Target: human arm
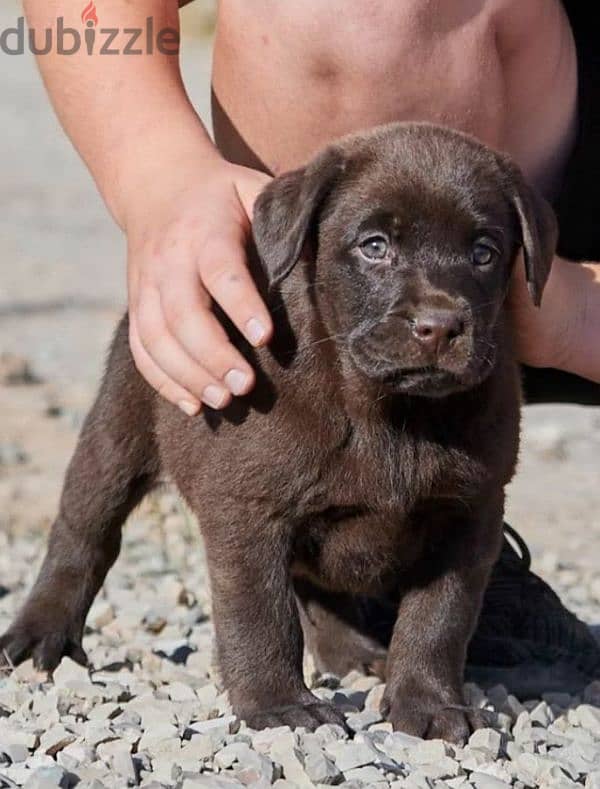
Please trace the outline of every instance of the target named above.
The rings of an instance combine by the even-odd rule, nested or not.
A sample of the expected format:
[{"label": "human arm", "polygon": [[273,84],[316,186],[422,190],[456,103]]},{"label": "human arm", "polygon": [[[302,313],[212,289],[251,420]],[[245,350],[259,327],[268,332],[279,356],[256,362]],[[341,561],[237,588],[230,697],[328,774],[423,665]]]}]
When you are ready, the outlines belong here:
[{"label": "human arm", "polygon": [[557,256],[554,261],[540,308],[533,306],[529,297],[522,266],[516,266],[510,293],[510,306],[513,313],[517,351],[520,361],[535,367],[549,367],[573,373],[600,384],[600,263],[594,262],[576,264]]},{"label": "human arm", "polygon": [[[232,394],[243,394],[253,386],[254,374],[250,366],[228,340],[210,307],[214,298],[254,346],[268,341],[272,328],[270,317],[256,290],[246,266],[245,247],[253,201],[268,178],[263,174],[227,163],[217,151],[189,101],[182,82],[177,55],[156,51],[139,56],[88,54],[84,47],[69,57],[53,51],[39,58],[40,69],[61,123],[90,170],[113,216],[128,237],[128,286],[132,352],[138,369],[157,391],[191,415],[198,412],[201,399],[216,407],[225,406]],[[179,29],[177,0],[145,0],[131,4],[128,0],[105,0],[98,12],[101,28],[145,28],[147,16],[153,17],[155,30]],[[31,28],[55,28],[57,17],[64,16],[66,26],[80,27],[81,3],[74,0],[25,0],[25,9]],[[113,46],[125,45],[126,33]]]}]

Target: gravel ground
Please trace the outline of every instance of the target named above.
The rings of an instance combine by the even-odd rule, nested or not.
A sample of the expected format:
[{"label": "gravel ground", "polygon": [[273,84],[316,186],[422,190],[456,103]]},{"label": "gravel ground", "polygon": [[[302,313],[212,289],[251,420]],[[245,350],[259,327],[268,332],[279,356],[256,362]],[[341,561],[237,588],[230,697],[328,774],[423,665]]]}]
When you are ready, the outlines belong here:
[{"label": "gravel ground", "polygon": [[[485,693],[472,684],[466,687],[468,703],[489,710],[489,728],[475,732],[464,749],[393,732],[378,713],[383,687],[376,678],[353,672],[342,679],[331,676],[314,677],[307,658],[306,674],[317,695],[334,701],[345,713],[351,736],[337,726],[323,725],[314,733],[282,727],[255,733],[233,716],[212,663],[212,627],[202,548],[194,526],[176,496],[167,491],[150,497],[132,517],[126,531],[123,553],[90,613],[84,643],[93,668],[89,671],[64,658],[52,681],[34,672],[30,661],[0,680],[0,785],[45,789],[58,786],[101,787],[220,787],[237,786],[290,788],[337,784],[353,787],[469,787],[499,789],[503,786],[600,788],[600,681],[590,684],[580,698],[556,693],[522,703],[499,685]],[[15,539],[0,534],[0,570],[4,588],[0,590],[0,629],[6,627],[31,580],[43,551],[43,534],[36,530]],[[572,591],[580,587],[581,575],[571,568]],[[558,570],[557,581],[564,581],[565,570]]]},{"label": "gravel ground", "polygon": [[[317,683],[315,691],[344,708],[353,737],[327,725],[314,734],[283,729],[254,733],[232,717],[212,664],[212,630],[204,558],[196,527],[171,490],[149,497],[128,522],[121,555],[91,613],[84,641],[93,668],[89,672],[65,660],[51,682],[26,665],[0,676],[0,786],[54,787],[203,786],[303,787],[324,785],[433,787],[572,786],[600,789],[600,683],[591,684],[579,698],[556,694],[520,703],[499,686],[484,693],[472,685],[467,688],[469,702],[490,709],[490,728],[476,733],[464,749],[392,734],[377,713],[383,686],[363,675],[314,679],[307,659],[307,680]],[[41,561],[48,526],[55,513],[62,477],[82,419],[93,397],[105,349],[124,301],[123,245],[89,179],[49,110],[31,58],[0,56],[0,110],[2,117],[0,231],[0,632],[10,623]],[[598,481],[600,418],[597,410],[572,406],[548,406],[526,409],[520,470],[508,493],[508,517],[530,543],[535,567],[591,626],[600,624],[600,488]],[[197,36],[206,21],[190,9],[186,27],[197,34],[184,40],[184,65],[193,98],[202,116],[207,118],[210,42]],[[4,0],[0,12],[0,28],[9,25],[20,12],[16,0]]]}]

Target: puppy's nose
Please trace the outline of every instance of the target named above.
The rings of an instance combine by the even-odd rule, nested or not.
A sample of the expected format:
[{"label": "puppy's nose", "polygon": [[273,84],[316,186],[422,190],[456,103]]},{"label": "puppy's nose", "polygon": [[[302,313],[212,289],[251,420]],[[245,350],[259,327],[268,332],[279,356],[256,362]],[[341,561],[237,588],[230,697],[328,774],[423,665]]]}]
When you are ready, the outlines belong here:
[{"label": "puppy's nose", "polygon": [[451,310],[436,309],[424,311],[412,320],[412,333],[416,340],[428,351],[437,355],[446,350],[452,340],[464,333],[464,323],[459,314]]}]

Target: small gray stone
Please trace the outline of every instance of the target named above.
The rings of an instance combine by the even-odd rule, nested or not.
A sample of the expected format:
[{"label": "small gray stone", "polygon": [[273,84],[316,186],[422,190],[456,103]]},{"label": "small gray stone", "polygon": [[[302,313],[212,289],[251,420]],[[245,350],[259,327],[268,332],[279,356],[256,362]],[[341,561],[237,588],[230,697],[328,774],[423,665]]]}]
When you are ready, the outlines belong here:
[{"label": "small gray stone", "polygon": [[366,696],[366,692],[356,691],[350,688],[341,688],[334,692],[332,699],[333,704],[344,712],[359,712],[364,706]]},{"label": "small gray stone", "polygon": [[97,750],[98,757],[108,766],[117,773],[128,779],[136,776],[131,756],[131,751],[132,747],[129,743],[119,740],[113,740],[113,741],[100,744]]},{"label": "small gray stone", "polygon": [[423,742],[421,739],[401,732],[394,732],[386,737],[380,747],[386,754],[397,762],[402,762],[407,759],[410,752]]},{"label": "small gray stone", "polygon": [[55,670],[52,675],[53,681],[56,687],[69,687],[71,683],[76,682],[91,684],[88,668],[83,667],[68,657],[63,657],[60,664]]},{"label": "small gray stone", "polygon": [[381,703],[385,690],[385,685],[381,684],[378,684],[369,691],[364,702],[364,709],[370,711],[379,712]]},{"label": "small gray stone", "polygon": [[191,738],[189,742],[185,742],[182,749],[181,756],[185,758],[197,759],[202,761],[207,760],[212,758],[218,749],[218,743],[214,738],[209,735],[194,734]]},{"label": "small gray stone", "polygon": [[31,776],[33,772],[24,764],[17,764],[2,768],[2,778],[10,788],[24,785]]},{"label": "small gray stone", "polygon": [[172,758],[164,757],[152,759],[152,778],[164,785],[168,785],[177,784],[180,780],[182,776],[182,769]]},{"label": "small gray stone", "polygon": [[81,741],[76,741],[66,747],[57,754],[57,762],[67,770],[72,771],[76,770],[80,765],[92,762],[96,757],[95,749],[89,745]]},{"label": "small gray stone", "polygon": [[285,733],[279,736],[273,744],[269,752],[269,757],[283,768],[283,777],[298,787],[312,787],[313,783],[310,779],[305,771],[303,761],[303,755],[297,744],[297,740],[294,733],[290,732],[289,735]]},{"label": "small gray stone", "polygon": [[134,699],[128,703],[124,710],[127,712],[133,712],[139,716],[141,723],[144,728],[153,727],[151,726],[169,724],[173,726],[177,726],[177,719],[175,713],[175,705],[168,700],[145,696],[138,699]]},{"label": "small gray stone", "polygon": [[570,745],[558,748],[552,750],[551,755],[569,774],[573,779],[577,779],[579,774],[585,774],[596,769],[600,769],[600,748],[597,743],[573,742]]},{"label": "small gray stone", "polygon": [[[22,730],[14,730],[12,727],[8,728],[0,727],[0,743],[15,745],[22,745],[31,750],[35,749],[39,743],[39,736],[34,732]],[[1,717],[0,722],[2,722]]]},{"label": "small gray stone", "polygon": [[147,727],[142,736],[137,747],[141,751],[148,750],[157,753],[157,748],[164,753],[166,743],[180,742],[179,733],[177,727],[170,723],[161,723],[157,722]]},{"label": "small gray stone", "polygon": [[510,761],[499,759],[498,760],[487,762],[480,765],[474,772],[483,773],[489,775],[507,783],[511,784],[513,780],[516,770],[515,766]]},{"label": "small gray stone", "polygon": [[479,772],[473,772],[469,777],[469,782],[477,789],[508,789],[512,785],[493,776]]},{"label": "small gray stone", "polygon": [[212,682],[201,687],[196,688],[196,696],[201,705],[205,708],[211,709],[215,708],[218,695],[218,691],[216,687]]},{"label": "small gray stone", "polygon": [[198,733],[202,734],[211,733],[221,733],[226,734],[235,733],[239,728],[239,720],[233,715],[227,715],[222,717],[204,721],[200,721],[192,723],[189,728]]},{"label": "small gray stone", "polygon": [[114,620],[115,616],[115,612],[113,607],[107,600],[97,600],[92,606],[88,615],[87,624],[95,630],[100,630]]},{"label": "small gray stone", "polygon": [[333,758],[338,769],[345,773],[349,770],[359,767],[369,765],[374,763],[378,757],[378,753],[374,747],[364,743],[338,741],[330,743],[325,746],[325,751]]},{"label": "small gray stone", "polygon": [[386,738],[384,737],[393,733],[393,727],[391,723],[387,721],[381,721],[383,722],[376,723],[369,726],[368,731],[374,733],[379,732],[383,735],[382,742]]},{"label": "small gray stone", "polygon": [[513,729],[513,735],[516,742],[521,745],[531,741],[532,731],[532,725],[527,711],[523,711],[518,716]]},{"label": "small gray stone", "polygon": [[280,726],[252,732],[251,740],[253,748],[257,751],[263,753],[267,753],[280,736],[284,735],[286,736],[292,734],[291,730],[289,726]]},{"label": "small gray stone", "polygon": [[378,685],[382,685],[380,677],[370,675],[366,675],[359,673],[351,683],[351,687],[355,690],[366,692],[368,692]]},{"label": "small gray stone", "polygon": [[249,757],[252,752],[246,743],[237,742],[226,746],[215,754],[214,761],[217,766],[222,769],[227,769],[231,767],[237,762],[245,762]]},{"label": "small gray stone", "polygon": [[515,741],[510,741],[505,744],[504,748],[507,755],[512,761],[516,761],[523,751],[523,750]]},{"label": "small gray stone", "polygon": [[193,651],[187,639],[161,639],[153,642],[152,649],[156,655],[163,656],[177,663],[184,663],[190,653]]},{"label": "small gray stone", "polygon": [[413,789],[432,789],[435,785],[434,780],[425,775],[420,769],[415,769],[407,776],[404,782],[404,786]]},{"label": "small gray stone", "polygon": [[29,756],[29,750],[25,745],[19,744],[7,744],[5,745],[0,742],[0,755],[5,754],[12,763],[17,763],[24,762]]},{"label": "small gray stone", "polygon": [[[556,768],[562,769],[552,759],[538,754],[523,753],[517,761],[517,766],[519,771],[523,771],[526,775],[530,775],[539,783],[543,780],[551,776],[553,771]],[[563,777],[566,774],[562,772]],[[520,776],[520,772],[516,774]]]},{"label": "small gray stone", "polygon": [[83,738],[86,743],[91,746],[94,747],[103,742],[105,742],[115,738],[115,734],[105,722],[97,721],[88,721],[83,728]]},{"label": "small gray stone", "polygon": [[529,713],[529,717],[532,723],[536,723],[544,727],[548,727],[550,723],[554,720],[554,716],[547,702],[542,701],[534,707]]},{"label": "small gray stone", "polygon": [[164,690],[172,701],[176,702],[191,701],[197,701],[197,697],[193,688],[182,682],[174,682],[164,687]]},{"label": "small gray stone", "polygon": [[76,735],[66,730],[62,724],[56,724],[47,731],[42,734],[40,738],[40,747],[47,755],[54,756],[65,747],[75,741]]},{"label": "small gray stone", "polygon": [[[98,704],[91,709],[88,715],[88,720],[96,720],[100,721],[113,719],[121,713],[121,708],[117,703],[111,702],[105,702],[107,703]],[[138,724],[139,722],[139,715],[138,717]]]},{"label": "small gray stone", "polygon": [[420,741],[410,752],[410,761],[418,765],[432,765],[448,756],[454,756],[454,751],[445,741],[438,739]]},{"label": "small gray stone", "polygon": [[366,787],[389,786],[388,782],[384,775],[374,766],[364,766],[344,771],[345,786],[352,781],[358,782],[358,785]]},{"label": "small gray stone", "polygon": [[356,732],[366,730],[372,725],[382,721],[382,716],[378,711],[370,710],[366,710],[356,713],[352,713],[346,717],[346,722],[350,729]]},{"label": "small gray stone", "polygon": [[594,771],[588,774],[585,781],[585,789],[600,789],[600,770]]},{"label": "small gray stone", "polygon": [[56,787],[67,788],[70,782],[66,771],[59,764],[52,767],[43,767],[36,769],[24,784],[24,789],[56,789]]},{"label": "small gray stone", "polygon": [[422,773],[433,780],[439,780],[457,777],[461,772],[461,766],[456,760],[445,756],[433,762],[421,765],[420,769]]},{"label": "small gray stone", "polygon": [[444,782],[446,786],[450,787],[450,789],[460,789],[466,784],[468,779],[466,775],[460,775],[454,778],[446,779]]},{"label": "small gray stone", "polygon": [[577,713],[579,720],[581,726],[591,732],[596,737],[600,738],[600,709],[588,704],[584,704],[577,707]]},{"label": "small gray stone", "polygon": [[348,736],[343,727],[337,724],[323,724],[315,730],[315,734],[323,748],[329,743],[341,740],[345,740]]},{"label": "small gray stone", "polygon": [[231,787],[243,787],[244,785],[235,779],[220,775],[207,774],[193,777],[194,778],[186,778],[183,782],[182,789],[231,789]]},{"label": "small gray stone", "polygon": [[503,744],[503,737],[501,733],[491,728],[483,728],[475,731],[469,738],[469,747],[482,751],[492,759],[497,759],[502,750]]},{"label": "small gray stone", "polygon": [[341,777],[340,768],[320,750],[313,749],[304,757],[303,764],[305,773],[314,784],[323,784],[328,785],[338,783]]}]

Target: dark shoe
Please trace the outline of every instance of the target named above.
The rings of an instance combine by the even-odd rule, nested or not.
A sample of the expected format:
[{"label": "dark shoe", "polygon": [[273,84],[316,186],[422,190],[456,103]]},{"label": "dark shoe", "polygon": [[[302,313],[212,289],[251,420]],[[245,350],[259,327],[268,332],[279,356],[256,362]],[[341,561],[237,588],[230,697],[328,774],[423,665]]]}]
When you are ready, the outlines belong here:
[{"label": "dark shoe", "polygon": [[551,588],[530,570],[531,557],[528,548],[520,536],[509,526],[505,524],[505,539],[501,555],[495,567],[485,596],[478,626],[469,647],[467,679],[485,687],[502,684],[512,693],[523,698],[539,697],[543,692],[556,692],[579,693],[587,684],[600,677],[600,646],[587,625],[566,609]]}]

